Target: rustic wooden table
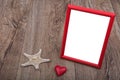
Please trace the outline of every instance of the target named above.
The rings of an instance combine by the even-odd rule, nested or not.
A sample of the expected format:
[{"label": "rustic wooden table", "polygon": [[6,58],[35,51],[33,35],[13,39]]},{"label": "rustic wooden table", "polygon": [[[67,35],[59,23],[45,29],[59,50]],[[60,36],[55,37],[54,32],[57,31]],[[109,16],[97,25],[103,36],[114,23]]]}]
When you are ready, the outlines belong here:
[{"label": "rustic wooden table", "polygon": [[[0,80],[120,80],[120,0],[0,0]],[[67,4],[72,4],[91,8],[106,11],[113,12],[117,15],[116,16],[112,30],[108,43],[103,62],[101,69],[98,69],[84,65],[70,61],[62,59],[60,59],[60,52],[62,37],[65,18],[65,14],[67,6]],[[45,63],[41,64],[39,70],[35,70],[32,66],[26,67],[21,67],[20,65],[28,60],[23,55],[24,51],[25,52],[29,54],[34,54],[38,52],[41,47],[42,49],[42,57],[45,58],[50,58],[52,61],[49,63]],[[58,64],[61,65],[66,66],[68,70],[63,76],[59,77],[57,77],[54,71],[54,66]]]}]

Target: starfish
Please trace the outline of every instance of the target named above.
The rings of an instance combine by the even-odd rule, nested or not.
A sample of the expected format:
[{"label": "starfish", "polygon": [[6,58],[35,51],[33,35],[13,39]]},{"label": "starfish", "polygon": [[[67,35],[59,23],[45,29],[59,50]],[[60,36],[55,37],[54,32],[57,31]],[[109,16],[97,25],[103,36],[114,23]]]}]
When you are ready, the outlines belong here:
[{"label": "starfish", "polygon": [[49,59],[45,59],[41,58],[41,50],[42,52],[41,48],[38,53],[33,55],[31,55],[24,53],[24,57],[25,55],[29,60],[29,61],[23,64],[20,65],[23,66],[28,66],[33,65],[35,69],[39,69],[39,64],[46,62],[49,62],[51,60]]}]

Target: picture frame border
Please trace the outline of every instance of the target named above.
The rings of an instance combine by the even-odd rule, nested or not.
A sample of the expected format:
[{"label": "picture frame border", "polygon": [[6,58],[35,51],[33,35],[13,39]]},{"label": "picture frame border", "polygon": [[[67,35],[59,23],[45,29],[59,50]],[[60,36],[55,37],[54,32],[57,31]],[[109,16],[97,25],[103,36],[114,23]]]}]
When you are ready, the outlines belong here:
[{"label": "picture frame border", "polygon": [[[105,52],[107,45],[110,34],[114,20],[115,14],[111,12],[106,12],[98,10],[90,9],[91,8],[86,8],[78,6],[73,6],[75,5],[68,4],[68,5],[66,13],[66,18],[64,28],[63,39],[62,40],[61,55],[60,56],[61,58],[73,61],[83,64],[98,68],[100,69],[102,64],[103,59],[105,54]],[[101,52],[101,53],[98,64],[93,63],[86,61],[74,58],[67,56],[64,55],[65,46],[66,42],[67,35],[69,22],[71,10],[74,10],[81,11],[93,14],[97,14],[98,15],[110,17],[109,25],[108,26],[104,41],[103,46]]]}]

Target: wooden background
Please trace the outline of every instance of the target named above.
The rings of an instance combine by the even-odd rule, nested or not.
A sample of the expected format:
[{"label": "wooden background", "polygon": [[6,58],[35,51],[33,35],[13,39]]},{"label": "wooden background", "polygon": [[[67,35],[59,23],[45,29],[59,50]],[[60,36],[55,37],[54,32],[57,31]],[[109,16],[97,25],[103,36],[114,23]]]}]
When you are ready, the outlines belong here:
[{"label": "wooden background", "polygon": [[[0,0],[0,80],[120,80],[120,0]],[[117,15],[116,16],[112,30],[108,43],[103,62],[102,67],[101,69],[98,69],[84,65],[77,63],[61,59],[60,58],[60,52],[62,37],[65,18],[65,14],[67,6],[67,4],[72,4],[91,8],[106,11],[113,12]],[[39,70],[35,70],[32,66],[26,67],[21,67],[20,65],[28,60],[23,55],[24,51],[25,52],[29,54],[34,54],[38,52],[41,47],[42,51],[42,57],[45,58],[49,58],[52,60],[50,63],[46,63],[40,64],[40,68]],[[64,66],[66,66],[68,70],[63,76],[59,77],[57,77],[54,71],[54,66],[58,64]]]}]

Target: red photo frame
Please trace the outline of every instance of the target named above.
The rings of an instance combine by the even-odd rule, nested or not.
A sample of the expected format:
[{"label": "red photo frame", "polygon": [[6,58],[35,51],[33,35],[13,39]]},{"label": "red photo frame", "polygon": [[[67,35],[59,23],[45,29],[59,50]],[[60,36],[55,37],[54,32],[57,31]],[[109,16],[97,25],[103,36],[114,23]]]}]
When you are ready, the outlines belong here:
[{"label": "red photo frame", "polygon": [[[101,68],[102,63],[105,52],[106,46],[107,46],[108,38],[109,38],[113,23],[115,15],[114,13],[101,11],[88,8],[81,7],[72,5],[69,4],[67,8],[66,14],[66,18],[64,28],[63,38],[62,42],[61,53],[61,58],[73,61],[87,65],[98,68]],[[77,54],[79,54],[80,51],[79,50],[78,53],[71,53],[74,52],[70,50],[72,49],[71,46],[68,50],[69,53],[67,53],[67,51],[66,52],[64,51],[68,49],[66,47],[66,42],[67,36],[69,37],[70,35],[68,36],[68,34],[70,23],[69,24],[71,15],[73,15],[73,11],[77,11],[78,13],[81,12],[92,14],[97,15],[104,17],[109,17],[109,20],[105,35],[103,43],[101,49],[102,50],[98,52],[100,52],[99,59],[96,59],[99,61],[95,61],[98,63],[90,62],[93,60],[89,61],[89,58],[88,61],[86,60],[73,57],[65,55],[67,54],[71,55],[72,54],[72,55]],[[68,40],[72,39],[72,38],[68,38]],[[79,39],[79,34],[77,36]],[[71,20],[71,22],[73,21],[75,20]],[[79,48],[77,50],[80,48],[78,47],[75,48]],[[91,55],[89,53],[89,56],[88,57]],[[74,18],[77,19],[77,18],[78,17]],[[75,23],[74,21],[73,25]],[[74,28],[76,26],[75,24]],[[72,14],[71,12],[72,10]],[[77,14],[76,12],[75,14]],[[101,40],[103,40],[102,38]],[[76,51],[74,51],[76,52],[78,51]],[[98,35],[99,37],[99,34]],[[82,56],[82,53],[81,54]]]}]

